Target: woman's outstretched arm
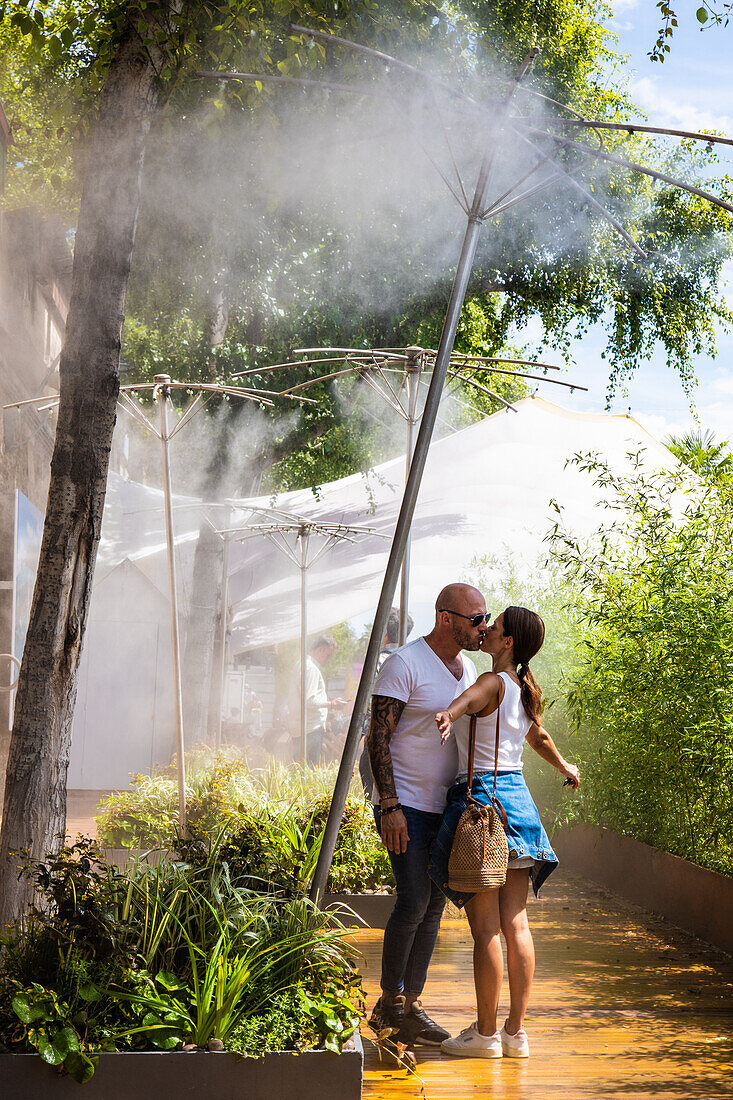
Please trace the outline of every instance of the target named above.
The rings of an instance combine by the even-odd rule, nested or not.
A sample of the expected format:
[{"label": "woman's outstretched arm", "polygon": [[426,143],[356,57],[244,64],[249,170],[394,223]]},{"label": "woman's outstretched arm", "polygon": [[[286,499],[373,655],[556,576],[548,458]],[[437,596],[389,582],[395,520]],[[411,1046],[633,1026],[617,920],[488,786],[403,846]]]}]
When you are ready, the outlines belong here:
[{"label": "woman's outstretched arm", "polygon": [[543,759],[552,765],[568,780],[570,785],[574,790],[578,788],[580,780],[579,769],[574,765],[566,761],[557,748],[551,736],[541,725],[534,723],[527,734],[525,740],[538,754]]},{"label": "woman's outstretched arm", "polygon": [[500,679],[497,675],[491,672],[480,674],[475,683],[454,700],[448,710],[437,713],[435,717],[441,736],[441,740],[444,744],[450,733],[452,723],[467,713],[476,714],[488,708],[495,709],[498,702]]}]

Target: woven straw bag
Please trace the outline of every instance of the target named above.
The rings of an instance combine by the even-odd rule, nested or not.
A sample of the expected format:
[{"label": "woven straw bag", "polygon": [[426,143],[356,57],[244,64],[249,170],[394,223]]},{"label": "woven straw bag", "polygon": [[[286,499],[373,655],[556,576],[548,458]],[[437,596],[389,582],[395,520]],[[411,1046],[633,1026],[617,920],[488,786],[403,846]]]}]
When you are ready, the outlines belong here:
[{"label": "woven straw bag", "polygon": [[505,812],[496,796],[496,788],[498,764],[499,724],[499,706],[497,709],[493,791],[491,802],[487,805],[481,805],[472,797],[473,765],[476,729],[476,715],[471,715],[470,724],[467,787],[467,805],[459,820],[452,845],[448,867],[448,884],[450,888],[462,892],[474,892],[491,888],[499,888],[505,884],[508,861],[508,848],[505,831],[508,822]]}]

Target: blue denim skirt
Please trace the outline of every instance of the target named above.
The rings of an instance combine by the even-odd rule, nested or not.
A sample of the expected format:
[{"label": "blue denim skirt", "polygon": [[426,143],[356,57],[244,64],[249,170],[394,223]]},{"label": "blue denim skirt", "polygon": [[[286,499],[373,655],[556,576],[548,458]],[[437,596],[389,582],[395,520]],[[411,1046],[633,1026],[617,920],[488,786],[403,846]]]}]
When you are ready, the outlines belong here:
[{"label": "blue denim skirt", "polygon": [[[509,851],[509,870],[513,859],[530,856],[536,861],[530,869],[530,879],[536,897],[541,886],[559,863],[552,848],[521,771],[498,772],[496,796],[507,814],[508,826],[506,833]],[[430,877],[456,906],[462,907],[474,894],[457,892],[448,886],[448,863],[458,821],[466,806],[467,782],[463,780],[454,784],[447,792],[447,803],[440,829],[432,847],[429,871]],[[493,788],[493,773],[473,775],[473,796],[480,805],[490,804]]]}]

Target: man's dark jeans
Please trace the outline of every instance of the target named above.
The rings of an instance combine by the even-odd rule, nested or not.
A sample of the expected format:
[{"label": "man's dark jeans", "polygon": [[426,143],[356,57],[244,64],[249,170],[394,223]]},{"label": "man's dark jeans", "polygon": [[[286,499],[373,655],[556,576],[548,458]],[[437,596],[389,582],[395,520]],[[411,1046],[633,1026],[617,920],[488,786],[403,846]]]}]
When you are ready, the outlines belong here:
[{"label": "man's dark jeans", "polygon": [[[406,852],[399,854],[388,852],[395,879],[397,900],[385,930],[382,959],[381,987],[391,993],[408,993],[419,997],[424,987],[428,968],[435,944],[446,897],[428,876],[430,850],[441,825],[442,814],[427,812],[404,806],[403,811],[407,824],[409,839]],[[375,807],[375,820],[379,830],[380,814],[379,807]]]}]

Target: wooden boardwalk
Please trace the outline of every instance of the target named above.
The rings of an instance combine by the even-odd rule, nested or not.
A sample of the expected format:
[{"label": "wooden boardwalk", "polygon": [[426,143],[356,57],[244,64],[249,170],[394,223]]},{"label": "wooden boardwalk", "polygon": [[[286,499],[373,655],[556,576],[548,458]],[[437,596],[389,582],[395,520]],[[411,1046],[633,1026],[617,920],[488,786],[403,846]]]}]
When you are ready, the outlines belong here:
[{"label": "wooden boardwalk", "polygon": [[[537,969],[527,1026],[532,1051],[528,1060],[482,1060],[450,1057],[428,1048],[416,1048],[418,1078],[378,1059],[373,1045],[366,1043],[364,1097],[373,1100],[495,1098],[499,1100],[543,1100],[612,1097],[622,1100],[716,1100],[733,1097],[733,959],[560,869],[543,890],[543,900],[531,902],[529,912],[537,950]],[[470,934],[466,920],[453,918],[443,922],[424,997],[426,1010],[454,1033],[475,1019]],[[377,991],[382,932],[362,929],[356,938],[363,955],[363,972],[371,1009]]]}]

